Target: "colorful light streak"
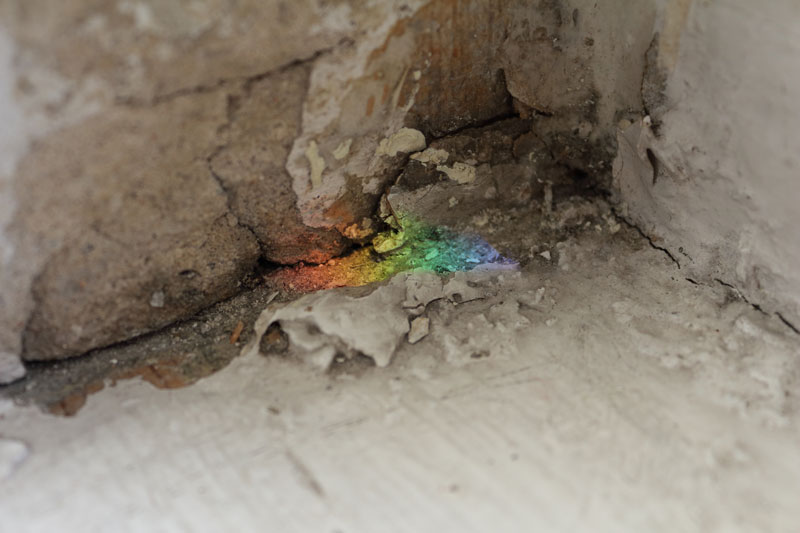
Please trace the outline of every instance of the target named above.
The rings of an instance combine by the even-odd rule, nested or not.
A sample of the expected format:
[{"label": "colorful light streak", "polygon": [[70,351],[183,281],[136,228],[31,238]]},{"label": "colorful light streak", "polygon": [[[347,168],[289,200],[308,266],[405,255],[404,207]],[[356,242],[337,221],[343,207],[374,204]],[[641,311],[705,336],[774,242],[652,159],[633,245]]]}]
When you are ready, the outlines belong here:
[{"label": "colorful light streak", "polygon": [[505,258],[483,239],[476,235],[460,234],[448,228],[428,224],[409,214],[397,212],[397,228],[380,234],[373,240],[379,250],[395,248],[384,253],[378,253],[375,246],[361,248],[346,256],[334,259],[322,265],[299,265],[278,270],[269,276],[270,281],[288,290],[307,292],[337,287],[360,286],[385,280],[398,273],[408,271],[431,271],[443,274],[458,271],[467,271],[481,265],[492,265],[500,267],[508,267],[517,264],[512,260]]}]

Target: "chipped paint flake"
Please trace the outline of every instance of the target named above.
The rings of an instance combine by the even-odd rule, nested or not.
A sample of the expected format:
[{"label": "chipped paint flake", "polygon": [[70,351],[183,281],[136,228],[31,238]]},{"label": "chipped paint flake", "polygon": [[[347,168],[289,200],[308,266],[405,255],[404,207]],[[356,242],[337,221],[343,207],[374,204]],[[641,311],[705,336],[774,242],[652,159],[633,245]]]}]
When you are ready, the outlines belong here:
[{"label": "chipped paint flake", "polygon": [[408,153],[417,152],[425,149],[427,145],[424,134],[418,130],[404,127],[389,137],[382,140],[376,151],[376,155],[396,156],[399,153]]},{"label": "chipped paint flake", "polygon": [[349,138],[339,144],[335,150],[333,150],[332,154],[336,160],[341,160],[345,158],[349,155],[353,139]]},{"label": "chipped paint flake", "polygon": [[476,178],[476,168],[473,166],[465,163],[457,162],[450,167],[444,166],[437,166],[437,170],[446,174],[451,179],[460,184],[469,184],[474,182]]},{"label": "chipped paint flake", "polygon": [[413,319],[410,326],[410,330],[408,334],[408,342],[411,344],[415,344],[428,335],[429,332],[430,322],[429,318],[425,317],[418,317]]},{"label": "chipped paint flake", "polygon": [[427,164],[442,165],[448,161],[449,154],[446,150],[434,148],[429,148],[423,151],[413,154],[410,158],[422,163]]},{"label": "chipped paint flake", "polygon": [[305,152],[306,158],[308,159],[310,166],[310,176],[312,189],[319,187],[322,183],[322,175],[326,166],[325,160],[320,156],[318,146],[316,142],[313,139],[309,144]]}]

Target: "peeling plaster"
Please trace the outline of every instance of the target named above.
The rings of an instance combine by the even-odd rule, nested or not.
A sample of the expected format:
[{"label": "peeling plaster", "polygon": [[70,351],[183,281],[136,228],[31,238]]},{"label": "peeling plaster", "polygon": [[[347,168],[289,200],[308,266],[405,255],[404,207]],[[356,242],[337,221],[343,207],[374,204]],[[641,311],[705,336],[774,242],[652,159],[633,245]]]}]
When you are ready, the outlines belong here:
[{"label": "peeling plaster", "polygon": [[437,170],[444,173],[452,180],[462,185],[470,184],[474,182],[476,178],[476,168],[473,166],[465,163],[457,162],[450,167],[441,165],[437,166]]},{"label": "peeling plaster", "polygon": [[318,188],[322,183],[322,175],[326,167],[325,160],[320,156],[317,144],[313,139],[309,144],[305,152],[306,158],[308,159],[310,167],[310,180],[312,189]]},{"label": "peeling plaster", "polygon": [[389,137],[382,139],[376,151],[376,155],[380,156],[383,155],[393,157],[401,153],[408,153],[417,152],[425,149],[426,143],[424,134],[418,130],[404,127]]},{"label": "peeling plaster", "polygon": [[332,150],[332,154],[336,160],[340,160],[344,159],[349,155],[353,140],[352,138],[349,138],[339,144],[336,149]]}]

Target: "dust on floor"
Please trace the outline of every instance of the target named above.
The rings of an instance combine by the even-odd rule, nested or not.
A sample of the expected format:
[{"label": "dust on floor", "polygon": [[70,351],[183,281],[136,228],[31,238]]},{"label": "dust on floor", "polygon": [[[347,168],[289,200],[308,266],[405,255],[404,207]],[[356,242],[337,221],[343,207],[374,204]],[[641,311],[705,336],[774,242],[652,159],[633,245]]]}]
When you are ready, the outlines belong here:
[{"label": "dust on floor", "polygon": [[[383,202],[388,229],[354,254],[319,265],[298,265],[268,273],[264,283],[189,320],[138,340],[51,365],[31,365],[27,378],[0,391],[0,517],[13,531],[339,531],[343,532],[406,531],[795,531],[800,519],[800,434],[797,396],[800,337],[776,316],[766,316],[730,288],[687,280],[675,261],[617,218],[591,183],[572,181],[568,169],[525,146],[536,141],[514,121],[432,144],[436,152],[416,154]],[[306,295],[302,292],[361,280],[379,282]],[[416,229],[402,225],[408,213],[426,222]],[[473,269],[476,256],[496,269]],[[410,272],[421,265],[439,272]],[[472,145],[492,148],[471,154]]]},{"label": "dust on floor", "polygon": [[[401,336],[388,367],[377,368],[366,357],[337,352],[327,372],[310,367],[292,348],[265,357],[253,349],[220,371],[180,390],[157,390],[141,379],[122,382],[90,397],[84,409],[73,418],[51,417],[34,408],[0,403],[5,469],[0,468],[0,510],[4,524],[16,531],[83,530],[162,531],[533,531],[794,531],[800,520],[800,459],[797,390],[798,338],[776,317],[765,316],[724,287],[696,285],[684,279],[674,263],[633,231],[581,202],[563,207],[587,213],[557,242],[537,242],[517,272],[467,274],[470,298],[431,300],[408,319],[427,318],[427,333],[412,344]],[[209,316],[218,348],[227,346],[239,320],[248,322],[239,342],[244,346],[253,340],[252,323],[268,295],[266,289],[247,308],[249,314]],[[402,302],[422,283],[414,273],[403,280]],[[340,290],[342,298],[367,298],[374,287]],[[492,243],[502,251],[502,237]]]}]

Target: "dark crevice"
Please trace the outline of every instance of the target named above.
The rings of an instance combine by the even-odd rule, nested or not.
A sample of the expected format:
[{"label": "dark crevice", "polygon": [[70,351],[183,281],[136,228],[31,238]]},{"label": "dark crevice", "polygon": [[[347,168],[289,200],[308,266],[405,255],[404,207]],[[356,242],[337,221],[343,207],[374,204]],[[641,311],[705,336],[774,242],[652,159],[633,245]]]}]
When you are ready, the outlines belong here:
[{"label": "dark crevice", "polygon": [[340,48],[345,48],[353,45],[354,41],[351,38],[345,37],[336,44],[332,46],[319,50],[307,57],[297,59],[266,72],[250,76],[244,79],[244,87],[248,92],[252,85],[258,82],[277,74],[283,73],[296,67],[315,62],[319,58],[327,55]]},{"label": "dark crevice", "polygon": [[[48,360],[22,360],[27,375],[16,381],[0,386],[0,398],[13,398],[24,403],[32,403],[46,409],[52,408],[56,403],[77,393],[87,395],[97,391],[88,389],[95,383],[113,384],[117,381],[138,376],[125,373],[146,364],[151,366],[150,370],[158,375],[157,363],[162,362],[169,366],[177,363],[188,386],[197,379],[192,377],[195,372],[206,368],[210,369],[199,377],[215,372],[223,367],[236,356],[242,346],[230,343],[229,353],[221,355],[215,352],[229,343],[206,343],[203,339],[226,338],[237,319],[251,325],[263,308],[262,302],[271,302],[270,292],[263,282],[265,270],[276,266],[261,262],[243,281],[238,292],[203,309],[191,316],[176,320],[160,328],[70,357]],[[229,320],[217,320],[222,312]],[[201,357],[184,357],[188,352]],[[202,348],[197,347],[198,343],[208,344]],[[165,348],[165,342],[175,349]]]},{"label": "dark crevice", "polygon": [[226,203],[229,215],[235,217],[237,225],[248,231],[263,250],[264,245],[258,237],[254,227],[243,222],[239,216],[237,216],[232,207],[232,192],[229,187],[227,187],[223,179],[213,170],[212,162],[213,158],[225,147],[220,147],[207,158],[207,166],[209,173],[222,191],[226,198]]},{"label": "dark crevice", "polygon": [[[734,293],[739,299],[747,304],[760,313],[765,316],[770,316],[771,313],[767,312],[758,304],[751,302],[737,287],[718,278],[714,278],[714,281],[720,285],[725,287]],[[777,311],[773,313],[782,323],[796,334],[800,334],[800,329],[784,317],[782,313]]]},{"label": "dark crevice", "polygon": [[430,134],[425,137],[430,139],[428,143],[444,139],[449,137],[458,135],[469,130],[489,127],[500,122],[511,119],[520,118],[518,114],[513,111],[505,111],[492,117],[482,120],[476,121],[454,129],[437,136]]},{"label": "dark crevice", "polygon": [[617,220],[623,223],[627,226],[637,231],[649,244],[652,248],[663,252],[680,270],[681,266],[680,263],[667,248],[656,245],[650,237],[639,227],[631,222],[625,217],[619,214],[616,210],[611,210]]},{"label": "dark crevice", "polygon": [[651,165],[652,169],[652,185],[656,185],[660,169],[660,163],[654,152],[649,148],[646,151],[646,155]]},{"label": "dark crevice", "polygon": [[796,334],[800,335],[800,328],[799,328],[785,318],[780,312],[775,312],[776,316],[790,329]]},{"label": "dark crevice", "polygon": [[532,106],[528,106],[534,116],[538,116],[546,118],[550,118],[554,117],[554,113],[552,112],[539,109]]},{"label": "dark crevice", "polygon": [[733,292],[738,298],[752,307],[756,310],[764,315],[768,315],[768,313],[762,309],[760,305],[753,303],[737,288],[733,285],[722,280],[718,278],[714,278],[715,282],[727,288]]},{"label": "dark crevice", "polygon": [[[734,285],[719,278],[713,278],[713,281],[719,285],[724,287],[734,294],[736,298],[745,303],[761,314],[767,317],[773,314],[788,328],[794,333],[800,335],[800,328],[786,318],[781,312],[777,311],[771,313],[767,311],[760,305],[751,301]],[[710,285],[698,281],[689,277],[683,278],[693,285],[700,286],[710,287]],[[624,223],[626,221],[618,216]]]}]

